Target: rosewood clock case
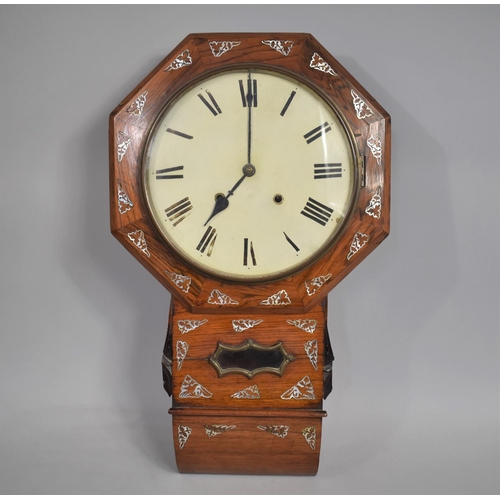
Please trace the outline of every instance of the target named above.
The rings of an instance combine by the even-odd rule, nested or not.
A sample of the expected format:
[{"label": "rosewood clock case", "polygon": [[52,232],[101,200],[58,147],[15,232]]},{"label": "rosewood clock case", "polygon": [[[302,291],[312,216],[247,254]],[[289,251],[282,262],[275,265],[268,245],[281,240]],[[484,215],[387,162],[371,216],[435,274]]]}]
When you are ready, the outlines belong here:
[{"label": "rosewood clock case", "polygon": [[[109,136],[110,152],[110,201],[111,231],[120,242],[172,295],[167,336],[162,360],[164,387],[173,398],[171,411],[177,464],[181,472],[314,475],[318,469],[323,417],[322,401],[331,390],[333,356],[327,329],[327,294],[377,247],[389,233],[390,183],[390,117],[376,101],[312,35],[296,33],[211,33],[189,35],[120,103],[110,116]],[[340,112],[353,137],[358,180],[356,198],[339,236],[323,254],[292,275],[265,282],[229,281],[207,274],[184,260],[165,243],[152,220],[144,195],[142,165],[150,131],[165,107],[199,79],[219,72],[245,67],[255,67],[286,74],[306,83]]]}]

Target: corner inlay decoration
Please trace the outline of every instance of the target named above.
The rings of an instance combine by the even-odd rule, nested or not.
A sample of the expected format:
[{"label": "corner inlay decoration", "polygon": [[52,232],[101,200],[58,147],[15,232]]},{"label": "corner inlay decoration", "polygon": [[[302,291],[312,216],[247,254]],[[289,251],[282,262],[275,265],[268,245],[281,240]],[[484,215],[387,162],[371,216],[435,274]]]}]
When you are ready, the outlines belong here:
[{"label": "corner inlay decoration", "polygon": [[165,71],[176,70],[181,68],[192,64],[192,59],[189,50],[186,49],[177,56],[174,60],[168,67],[163,70]]},{"label": "corner inlay decoration", "polygon": [[144,253],[148,258],[150,257],[150,253],[148,249],[146,240],[144,234],[145,233],[141,230],[137,230],[127,234],[128,237],[132,243]]},{"label": "corner inlay decoration", "polygon": [[305,283],[306,290],[309,296],[310,296],[316,293],[332,276],[332,274],[328,274],[324,276],[320,276],[307,281]]},{"label": "corner inlay decoration", "polygon": [[320,57],[318,53],[314,53],[311,59],[310,63],[310,67],[319,71],[329,74],[333,76],[338,76],[338,75],[326,61],[321,57]]},{"label": "corner inlay decoration", "polygon": [[311,381],[309,376],[306,376],[302,379],[295,385],[281,395],[281,399],[289,400],[292,399],[296,400],[311,399],[317,399],[314,393],[314,389]]},{"label": "corner inlay decoration", "polygon": [[182,383],[181,388],[179,395],[180,398],[210,398],[214,395],[204,387],[189,375],[186,375]]},{"label": "corner inlay decoration", "polygon": [[126,111],[130,114],[137,115],[135,116],[139,116],[141,115],[145,105],[147,98],[148,92],[146,89],[134,102],[134,103],[129,106]]},{"label": "corner inlay decoration", "polygon": [[373,115],[373,110],[369,107],[365,101],[361,99],[357,93],[351,90],[351,94],[353,99],[353,103],[356,113],[356,114],[359,119],[363,119],[369,117]]},{"label": "corner inlay decoration", "polygon": [[311,426],[303,429],[302,432],[303,435],[308,444],[310,445],[311,449],[315,450],[316,440],[316,430],[315,426]]},{"label": "corner inlay decoration", "polygon": [[174,272],[164,271],[165,273],[169,278],[179,289],[185,293],[188,293],[191,283],[191,278],[182,275]]},{"label": "corner inlay decoration", "polygon": [[354,255],[366,245],[369,240],[370,239],[368,235],[360,232],[357,232],[354,236],[350,247],[350,251],[347,256],[347,260],[350,260],[352,257]]}]

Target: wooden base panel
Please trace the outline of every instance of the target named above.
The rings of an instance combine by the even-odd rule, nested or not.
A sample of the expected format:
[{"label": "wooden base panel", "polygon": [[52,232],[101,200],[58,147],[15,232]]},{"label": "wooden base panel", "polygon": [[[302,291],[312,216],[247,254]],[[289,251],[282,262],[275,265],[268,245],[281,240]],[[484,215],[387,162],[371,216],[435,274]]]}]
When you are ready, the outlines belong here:
[{"label": "wooden base panel", "polygon": [[326,412],[317,410],[307,411],[296,410],[286,411],[246,411],[244,415],[236,411],[176,409],[171,409],[176,460],[179,472],[184,473],[256,474],[263,475],[316,475],[318,469],[322,428],[322,418],[326,416]]}]

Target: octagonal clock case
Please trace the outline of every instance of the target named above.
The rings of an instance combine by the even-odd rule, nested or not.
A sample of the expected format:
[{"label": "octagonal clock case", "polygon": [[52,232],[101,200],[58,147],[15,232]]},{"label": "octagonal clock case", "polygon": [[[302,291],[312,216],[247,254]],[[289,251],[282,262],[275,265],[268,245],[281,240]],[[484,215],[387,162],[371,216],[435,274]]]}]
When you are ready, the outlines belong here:
[{"label": "octagonal clock case", "polygon": [[176,460],[179,472],[314,475],[318,469],[324,412],[322,402],[331,391],[333,355],[327,328],[327,294],[388,235],[390,199],[390,117],[378,103],[312,35],[293,33],[214,33],[189,35],[112,111],[109,128],[111,233],[171,294],[167,335],[162,360],[164,388],[173,399],[171,411]]}]

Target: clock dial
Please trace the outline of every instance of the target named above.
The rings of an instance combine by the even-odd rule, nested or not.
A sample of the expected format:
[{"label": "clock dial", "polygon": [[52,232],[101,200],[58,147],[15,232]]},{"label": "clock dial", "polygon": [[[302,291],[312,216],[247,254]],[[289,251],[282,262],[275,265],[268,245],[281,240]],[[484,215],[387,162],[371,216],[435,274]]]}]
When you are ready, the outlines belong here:
[{"label": "clock dial", "polygon": [[332,107],[309,87],[289,77],[276,73],[255,69],[222,73],[204,80],[184,93],[166,108],[152,129],[144,157],[144,188],[149,211],[159,232],[169,245],[186,260],[206,273],[223,279],[265,281],[290,274],[310,263],[334,242],[354,202],[358,177],[350,132]]}]

